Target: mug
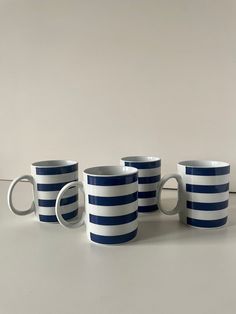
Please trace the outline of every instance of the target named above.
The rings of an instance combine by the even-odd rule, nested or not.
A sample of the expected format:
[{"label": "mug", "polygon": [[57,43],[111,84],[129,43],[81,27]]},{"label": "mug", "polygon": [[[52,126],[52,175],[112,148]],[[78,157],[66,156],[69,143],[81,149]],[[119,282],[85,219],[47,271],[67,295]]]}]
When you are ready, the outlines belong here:
[{"label": "mug", "polygon": [[158,209],[157,204],[157,189],[161,176],[161,159],[157,157],[137,156],[130,156],[121,158],[120,163],[121,165],[134,167],[138,169],[138,211],[143,213],[150,212],[154,211]]},{"label": "mug", "polygon": [[[183,161],[177,164],[178,174],[171,174],[163,177],[159,185],[159,189],[157,198],[159,209],[164,213],[168,215],[179,213],[180,221],[185,224],[195,227],[204,228],[214,228],[223,226],[227,221],[228,211],[227,211],[229,196],[229,180],[230,166],[228,163],[217,161],[209,161],[192,160],[188,161]],[[171,210],[164,209],[160,202],[161,192],[165,183],[171,178],[175,178],[178,183],[178,201],[176,207]]]},{"label": "mug", "polygon": [[84,222],[86,226],[87,236],[90,241],[102,244],[117,244],[129,241],[136,236],[138,227],[137,214],[138,205],[137,196],[138,185],[137,180],[137,169],[131,167],[111,166],[102,166],[85,169],[83,173],[83,182],[72,182],[63,187],[58,195],[56,203],[56,215],[61,225],[69,228],[74,227],[75,222],[69,222],[64,219],[62,214],[61,201],[70,188],[74,187],[78,188],[84,193],[85,201],[85,211],[78,223],[78,227]]},{"label": "mug", "polygon": [[[60,160],[51,160],[45,161],[36,162],[31,165],[31,175],[24,175],[17,178],[10,185],[8,192],[8,206],[12,212],[18,215],[26,215],[34,212],[41,222],[58,222],[55,212],[55,205],[58,194],[62,187],[66,185],[69,182],[78,180],[78,164],[76,161]],[[30,182],[33,188],[33,201],[30,208],[22,211],[15,208],[12,199],[12,195],[15,185],[20,181],[25,179]],[[61,201],[62,211],[64,219],[68,220],[74,218],[78,213],[78,191],[74,188],[69,189]]]}]

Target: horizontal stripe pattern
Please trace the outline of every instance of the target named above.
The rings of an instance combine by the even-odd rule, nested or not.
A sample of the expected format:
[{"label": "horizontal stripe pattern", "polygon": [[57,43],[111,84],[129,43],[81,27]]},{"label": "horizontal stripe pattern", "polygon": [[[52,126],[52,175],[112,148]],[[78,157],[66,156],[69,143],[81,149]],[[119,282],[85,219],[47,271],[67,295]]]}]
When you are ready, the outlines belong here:
[{"label": "horizontal stripe pattern", "polygon": [[157,161],[140,162],[131,162],[125,161],[124,164],[126,166],[135,167],[133,168],[142,169],[148,169],[159,168],[161,165],[161,160],[157,160]]},{"label": "horizontal stripe pattern", "polygon": [[[33,167],[32,171],[36,184],[38,200],[38,213],[40,221],[49,222],[58,222],[55,213],[55,206],[57,197],[60,190],[68,183],[74,181],[78,180],[78,163],[73,165],[66,166],[60,167]],[[61,210],[63,215],[68,219],[75,217],[78,210],[78,192],[77,188],[73,187],[66,192],[63,199],[61,201]]]},{"label": "horizontal stripe pattern", "polygon": [[85,175],[86,188],[86,207],[88,215],[87,218],[88,223],[87,226],[87,231],[90,237],[91,241],[106,244],[114,244],[128,241],[136,235],[138,224],[137,220],[138,200],[138,191],[137,174],[129,174],[122,176],[99,176]]},{"label": "horizontal stripe pattern", "polygon": [[126,166],[130,166],[134,167],[138,169],[138,206],[139,204],[138,211],[141,212],[150,212],[158,209],[157,204],[157,189],[158,183],[161,178],[161,160],[156,161],[136,162],[129,162],[121,160],[121,164]]},{"label": "horizontal stripe pattern", "polygon": [[186,175],[193,175],[208,176],[212,176],[225,175],[230,173],[230,166],[226,166],[222,167],[205,167],[201,168],[195,167],[186,167]]},{"label": "horizontal stripe pattern", "polygon": [[87,184],[91,185],[104,186],[114,186],[118,185],[129,184],[137,181],[137,175],[136,173],[134,174],[119,176],[104,177],[100,176],[92,176],[88,175],[87,178]]},{"label": "horizontal stripe pattern", "polygon": [[187,167],[183,168],[179,167],[180,172],[186,185],[186,208],[187,224],[197,227],[206,228],[212,228],[221,226],[226,223],[228,214],[227,206],[228,208],[229,190],[229,173],[230,169],[229,165],[224,167],[200,168],[195,168]]},{"label": "horizontal stripe pattern", "polygon": [[68,183],[70,182],[63,182],[63,183],[47,184],[37,184],[37,190],[40,191],[59,191]]},{"label": "horizontal stripe pattern", "polygon": [[[38,195],[38,199],[53,199],[55,200],[57,198],[59,191],[39,191],[38,189],[37,193]],[[78,193],[76,187],[74,187],[69,189],[65,192],[64,196],[65,198],[68,197],[75,195]]]},{"label": "horizontal stripe pattern", "polygon": [[[61,206],[66,205],[72,204],[73,203],[77,201],[78,200],[78,196],[77,194],[75,195],[70,197],[64,198],[61,200],[60,204]],[[38,201],[38,205],[41,207],[51,207],[55,206],[56,202],[56,200],[45,200],[39,199]]]},{"label": "horizontal stripe pattern", "polygon": [[143,199],[156,197],[156,190],[152,191],[144,192],[138,192],[138,198],[142,198]]},{"label": "horizontal stripe pattern", "polygon": [[137,192],[127,195],[111,197],[103,197],[91,195],[88,195],[88,198],[89,204],[99,205],[106,206],[112,206],[128,204],[133,202],[137,200],[138,194],[137,196]]},{"label": "horizontal stripe pattern", "polygon": [[204,185],[200,185],[186,184],[186,190],[187,192],[202,193],[220,193],[225,192],[229,190],[229,183],[221,185],[210,185],[212,186]]},{"label": "horizontal stripe pattern", "polygon": [[137,211],[134,212],[127,215],[106,217],[89,214],[89,220],[92,224],[93,223],[101,225],[118,225],[128,223],[137,219]]},{"label": "horizontal stripe pattern", "polygon": [[187,208],[204,211],[214,211],[224,209],[228,207],[228,200],[225,200],[227,201],[213,203],[209,203],[195,202],[187,201]]},{"label": "horizontal stripe pattern", "polygon": [[[40,213],[39,217],[39,220],[42,222],[58,222],[56,215],[42,215]],[[76,217],[78,214],[78,209],[76,210],[62,215],[65,220],[69,220]]]},{"label": "horizontal stripe pattern", "polygon": [[137,233],[137,229],[135,229],[135,230],[126,234],[115,236],[102,236],[97,234],[91,233],[90,232],[90,237],[91,241],[102,244],[119,244],[127,242],[131,240],[136,237]]},{"label": "horizontal stripe pattern", "polygon": [[225,217],[221,219],[211,220],[207,220],[195,219],[187,217],[187,224],[188,224],[195,227],[204,228],[213,228],[220,227],[226,224],[227,220],[227,217]]},{"label": "horizontal stripe pattern", "polygon": [[157,204],[152,205],[142,206],[141,205],[138,207],[138,211],[142,213],[151,212],[158,210],[158,208]]},{"label": "horizontal stripe pattern", "polygon": [[36,167],[36,175],[59,175],[67,173],[76,172],[78,171],[78,164],[74,164],[74,165],[61,166],[57,167]]},{"label": "horizontal stripe pattern", "polygon": [[160,175],[156,176],[142,177],[140,177],[138,179],[138,183],[141,184],[145,184],[156,183],[160,181],[161,177]]}]

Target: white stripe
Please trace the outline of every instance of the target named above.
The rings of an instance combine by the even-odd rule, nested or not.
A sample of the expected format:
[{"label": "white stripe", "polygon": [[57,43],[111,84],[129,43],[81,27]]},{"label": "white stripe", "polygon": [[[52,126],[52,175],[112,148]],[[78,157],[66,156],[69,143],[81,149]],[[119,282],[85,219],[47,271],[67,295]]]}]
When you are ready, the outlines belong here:
[{"label": "white stripe", "polygon": [[99,206],[91,204],[86,203],[86,211],[89,213],[87,214],[91,214],[99,216],[105,216],[110,217],[126,215],[132,213],[138,209],[138,201],[136,201],[125,205],[109,206]]},{"label": "white stripe", "polygon": [[138,227],[138,223],[137,219],[129,223],[120,225],[110,226],[99,225],[91,223],[87,223],[88,232],[103,236],[112,236],[121,235],[129,233],[133,231]]},{"label": "white stripe", "polygon": [[228,200],[229,196],[229,192],[215,193],[196,193],[186,192],[187,196],[187,200],[190,201],[196,202],[211,203],[224,201]]},{"label": "white stripe", "polygon": [[153,183],[149,184],[138,184],[138,191],[141,192],[145,192],[158,190],[157,189],[158,184],[156,183]]},{"label": "white stripe", "polygon": [[78,172],[76,171],[74,172],[57,175],[34,175],[34,177],[37,183],[40,184],[45,184],[62,183],[67,182],[74,181],[78,179]]},{"label": "white stripe", "polygon": [[129,184],[122,185],[116,186],[101,186],[91,185],[87,184],[85,187],[86,193],[90,195],[99,196],[110,197],[117,196],[121,196],[131,194],[137,192],[138,188],[137,180],[136,182]]},{"label": "white stripe", "polygon": [[146,169],[138,169],[138,176],[141,177],[147,177],[160,175],[161,171],[161,167],[156,167],[158,168]]},{"label": "white stripe", "polygon": [[[58,194],[59,194],[60,191],[37,191],[38,198],[40,199],[51,200],[56,199]],[[68,190],[67,191],[64,195],[63,198],[69,197],[72,196],[77,195],[78,191],[76,187],[74,187]]]},{"label": "white stripe", "polygon": [[157,204],[157,198],[155,197],[153,198],[144,198],[140,199],[139,197],[138,201],[138,205],[141,206],[146,206],[153,205]]},{"label": "white stripe", "polygon": [[228,214],[228,210],[226,209],[228,208],[216,211],[204,211],[188,209],[187,212],[187,216],[191,218],[205,220],[214,220],[221,219],[227,216]]},{"label": "white stripe", "polygon": [[[78,203],[77,201],[75,202],[67,205],[61,206],[61,213],[63,214],[71,212],[77,209],[78,207]],[[55,207],[40,207],[39,205],[38,210],[39,214],[42,215],[55,215]]]},{"label": "white stripe", "polygon": [[184,183],[189,184],[208,185],[216,185],[225,184],[229,183],[229,175],[211,176],[200,176],[184,175],[183,178]]}]

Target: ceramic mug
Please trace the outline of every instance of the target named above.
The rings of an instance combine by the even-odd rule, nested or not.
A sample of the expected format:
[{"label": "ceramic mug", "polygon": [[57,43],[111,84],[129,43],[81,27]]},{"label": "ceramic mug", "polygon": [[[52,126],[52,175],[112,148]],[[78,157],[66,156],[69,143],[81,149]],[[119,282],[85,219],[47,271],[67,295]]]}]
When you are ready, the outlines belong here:
[{"label": "ceramic mug", "polygon": [[121,158],[120,163],[121,165],[134,167],[138,169],[138,211],[145,213],[154,211],[158,209],[157,204],[157,189],[161,176],[161,159],[158,157],[136,156],[125,157]]},{"label": "ceramic mug", "polygon": [[83,182],[72,182],[63,187],[58,195],[56,203],[56,215],[61,225],[69,228],[74,227],[74,223],[66,221],[62,216],[61,205],[61,199],[63,199],[65,193],[68,193],[69,189],[74,187],[78,188],[84,193],[85,199],[85,211],[81,218],[77,223],[79,227],[84,222],[86,226],[87,236],[90,241],[102,244],[116,244],[126,242],[136,237],[138,227],[137,214],[138,205],[137,196],[138,185],[137,180],[137,169],[131,167],[111,166],[103,166],[101,167],[95,167],[84,170],[83,175]]},{"label": "ceramic mug", "polygon": [[[31,175],[24,175],[15,179],[11,184],[8,191],[8,206],[12,212],[18,215],[26,215],[34,212],[41,222],[58,222],[55,212],[55,205],[58,193],[68,182],[78,180],[78,164],[76,161],[60,160],[51,160],[47,161],[34,162],[31,166]],[[17,210],[13,204],[12,196],[15,185],[22,180],[26,180],[30,182],[33,188],[33,201],[31,207],[26,210]],[[65,193],[61,203],[62,208],[61,209],[64,219],[68,220],[74,218],[78,213],[78,192],[76,188],[72,188]]]},{"label": "ceramic mug", "polygon": [[[180,221],[190,226],[202,228],[214,228],[223,226],[227,221],[228,212],[227,211],[229,196],[229,182],[230,166],[228,163],[217,161],[209,161],[192,160],[188,161],[183,161],[177,164],[178,174],[171,174],[163,177],[159,184],[158,203],[159,209],[164,213],[168,215],[179,213]],[[178,201],[176,207],[171,210],[164,209],[160,202],[161,192],[165,183],[171,178],[175,178],[178,183]]]}]

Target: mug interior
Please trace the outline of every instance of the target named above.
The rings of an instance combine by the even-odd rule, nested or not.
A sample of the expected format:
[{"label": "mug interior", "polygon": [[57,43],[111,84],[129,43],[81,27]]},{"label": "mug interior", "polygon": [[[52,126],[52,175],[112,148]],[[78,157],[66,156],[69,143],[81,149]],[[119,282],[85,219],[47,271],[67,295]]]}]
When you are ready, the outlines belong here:
[{"label": "mug interior", "polygon": [[225,162],[219,161],[201,160],[190,160],[186,161],[182,161],[177,164],[188,167],[197,168],[202,168],[207,167],[205,168],[213,167],[215,168],[220,167],[224,167],[229,166],[229,164]]},{"label": "mug interior", "polygon": [[160,159],[159,157],[155,157],[143,156],[129,156],[121,158],[122,161],[131,162],[148,162],[159,161]]},{"label": "mug interior", "polygon": [[47,160],[45,161],[34,162],[32,165],[32,166],[37,167],[49,167],[51,168],[56,167],[69,166],[76,165],[77,163],[76,161],[66,160]]},{"label": "mug interior", "polygon": [[107,176],[105,177],[113,176],[117,176],[128,175],[137,173],[137,169],[132,167],[122,166],[97,166],[99,167],[94,167],[86,169],[84,171],[85,174],[95,176]]}]

